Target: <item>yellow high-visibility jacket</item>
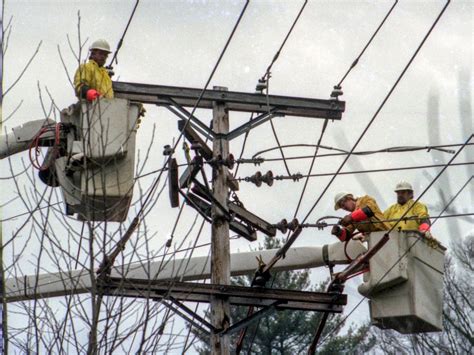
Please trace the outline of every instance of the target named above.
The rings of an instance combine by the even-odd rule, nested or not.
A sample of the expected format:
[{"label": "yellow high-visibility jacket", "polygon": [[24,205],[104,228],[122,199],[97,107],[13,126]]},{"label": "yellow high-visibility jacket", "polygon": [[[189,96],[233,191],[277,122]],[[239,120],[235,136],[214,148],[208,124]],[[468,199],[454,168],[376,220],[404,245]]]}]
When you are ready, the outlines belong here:
[{"label": "yellow high-visibility jacket", "polygon": [[[368,206],[375,215],[371,217],[363,223],[362,222],[350,224],[346,228],[349,232],[353,233],[356,228],[360,232],[368,233],[378,231],[382,231],[390,229],[390,224],[383,222],[378,222],[383,220],[384,216],[377,203],[373,197],[367,195],[359,197],[356,201],[356,205],[355,209],[361,209]],[[368,224],[367,221],[373,222]]]},{"label": "yellow high-visibility jacket", "polygon": [[112,85],[112,81],[107,71],[104,67],[100,67],[95,61],[91,59],[87,63],[80,65],[75,74],[74,79],[74,85],[77,98],[80,97],[80,91],[82,86],[86,85],[92,89],[96,90],[100,93],[102,97],[107,98],[113,98],[114,96]]},{"label": "yellow high-visibility jacket", "polygon": [[397,204],[399,203],[394,204],[384,211],[384,215],[385,219],[397,219],[401,217],[409,209],[410,209],[405,217],[411,217],[415,216],[419,218],[416,219],[403,221],[396,223],[396,221],[388,222],[391,226],[395,225],[395,231],[399,228],[402,230],[418,230],[418,227],[425,221],[429,219],[428,209],[423,203],[417,202],[415,203],[413,199],[408,200],[404,205]]}]

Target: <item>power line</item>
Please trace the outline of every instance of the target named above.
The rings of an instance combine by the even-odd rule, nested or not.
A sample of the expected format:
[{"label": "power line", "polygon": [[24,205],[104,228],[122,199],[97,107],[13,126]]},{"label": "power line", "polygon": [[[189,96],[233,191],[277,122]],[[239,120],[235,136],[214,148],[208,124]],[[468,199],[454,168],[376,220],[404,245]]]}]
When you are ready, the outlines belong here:
[{"label": "power line", "polygon": [[395,0],[394,4],[392,6],[380,24],[358,56],[353,62],[338,84],[337,83],[336,87],[340,88],[343,82],[348,75],[351,71],[358,63],[359,60],[362,56],[373,40],[387,19],[390,15],[397,4],[399,0]]},{"label": "power line", "polygon": [[[453,197],[446,205],[440,213],[439,216],[436,217],[433,223],[434,223],[438,220],[437,219],[446,217],[447,216],[441,217],[441,216],[449,207],[451,204],[459,195],[470,182],[474,179],[474,175],[470,177],[466,182]],[[459,214],[459,216],[462,216],[464,214]]]},{"label": "power line", "polygon": [[285,37],[282,43],[277,51],[274,56],[271,62],[267,68],[264,75],[262,76],[261,80],[264,82],[269,79],[270,75],[270,72],[272,67],[278,58],[289,37],[291,34],[301,15],[308,2],[309,1],[305,0],[301,8]]},{"label": "power line", "polygon": [[[425,150],[429,151],[432,150],[437,150],[449,153],[454,153],[454,151],[445,148],[462,146],[462,144],[449,144],[447,145],[425,146],[413,146],[384,148],[377,150],[353,152],[353,155],[368,155],[380,153],[398,153],[411,152]],[[279,147],[268,149],[254,154],[252,158],[240,158],[235,160],[238,168],[238,164],[252,164],[259,165],[266,162],[282,160],[284,158],[262,158],[256,156],[264,152],[276,149]],[[324,149],[341,151],[339,153],[332,153],[315,155],[317,158],[348,155],[349,152],[341,149],[322,145],[300,144],[293,145],[283,145],[282,148],[289,147],[318,147]],[[165,167],[159,169],[153,170],[149,172],[138,175],[135,178],[136,180],[162,171],[168,171],[170,168]],[[309,155],[305,156],[285,157],[286,160],[306,159],[313,158],[314,155]],[[179,167],[186,167],[193,164],[185,163],[176,165]],[[358,172],[351,172],[352,173],[356,173],[371,172],[370,169]],[[466,146],[474,146],[474,143],[470,143]],[[313,175],[311,176],[326,176],[324,175]],[[348,174],[349,172],[343,172],[342,174]],[[301,177],[306,177],[307,175],[301,175]],[[376,170],[374,172],[383,171],[381,170]],[[207,164],[209,163],[204,161],[203,163]],[[245,137],[247,137],[248,132],[247,132]],[[241,157],[243,152],[241,151]],[[423,168],[424,166],[419,167]]]},{"label": "power line", "polygon": [[301,193],[300,196],[296,209],[294,213],[293,218],[296,218],[298,212],[302,202],[309,180],[312,171],[317,155],[322,140],[327,127],[328,122],[327,118],[324,122],[318,142],[311,162],[310,167],[308,170],[308,173]]},{"label": "power line", "polygon": [[[351,154],[356,155],[368,155],[380,153],[399,153],[419,151],[425,151],[429,152],[432,150],[436,150],[454,155],[455,151],[450,149],[444,149],[446,148],[462,146],[462,143],[458,144],[432,145],[424,146],[401,146],[385,148],[374,150],[370,150],[354,152]],[[340,153],[330,153],[317,155],[317,157],[325,157],[340,156],[349,154],[349,151],[334,147],[322,145],[302,144],[281,145],[282,148],[311,147],[318,147],[322,149],[338,151]],[[254,153],[251,159],[241,159],[241,163],[255,163],[254,160],[258,158],[258,163],[262,163],[268,161],[274,161],[281,160],[281,158],[263,158],[259,155],[278,149],[278,147],[273,147]],[[303,156],[287,157],[286,160],[297,159],[308,159],[313,157],[313,155],[301,155]],[[469,146],[474,145],[474,143],[470,143]]]},{"label": "power line", "polygon": [[[297,183],[301,178],[316,177],[320,177],[342,175],[364,174],[373,173],[393,171],[416,170],[433,168],[444,167],[444,164],[435,164],[433,165],[421,165],[405,167],[386,168],[365,170],[349,171],[329,173],[320,173],[310,174],[304,175],[299,173],[293,174],[289,176],[283,175],[274,175],[271,180],[292,180]],[[254,182],[254,175],[249,177],[240,177],[233,179],[236,181],[243,182]],[[458,166],[474,165],[474,162],[463,162],[461,163],[454,163],[450,165],[451,167]]]},{"label": "power line", "polygon": [[[298,14],[283,41],[279,49],[274,56],[271,62],[267,68],[265,73],[259,81],[263,82],[267,82],[266,86],[267,90],[266,89],[267,101],[267,107],[268,105],[268,93],[269,95],[268,87],[268,83],[270,75],[270,71],[273,65],[278,58],[286,42],[294,28],[300,17],[307,3],[307,0],[305,0]],[[245,134],[244,140],[240,155],[239,160],[241,159],[245,148],[248,137],[250,131],[247,131]],[[270,120],[271,127],[275,138],[279,147],[280,147],[280,143],[273,124],[272,120]],[[288,175],[291,175],[287,164],[282,150],[280,149],[282,156]],[[234,178],[238,171],[239,166],[241,162],[237,160],[237,165],[236,170],[234,174]],[[250,122],[253,117],[253,112],[250,118]]]},{"label": "power line", "polygon": [[[367,170],[353,171],[334,173],[328,173],[314,174],[308,175],[311,177],[334,176],[337,175],[349,175],[353,174],[374,173],[381,172],[411,170],[415,170],[433,168],[443,167],[443,164],[435,164],[433,165],[424,165],[405,167],[389,168],[373,169]],[[464,162],[462,163],[456,163],[450,165],[452,166],[458,166],[473,165],[474,162]],[[274,178],[278,180],[281,179],[287,179],[287,176],[282,176]],[[301,176],[304,177],[306,176]]]},{"label": "power line", "polygon": [[389,99],[401,80],[421,49],[428,38],[449,4],[449,0],[436,19],[430,28],[406,65],[392,87],[387,94],[369,122],[342,163],[339,167],[335,175],[331,179],[322,192],[316,201],[310,209],[305,217],[304,216],[303,223],[304,223],[317,205],[332,183],[335,179],[337,175],[355,150],[364,136],[367,132],[388,100]]},{"label": "power line", "polygon": [[[104,259],[103,263],[99,269],[99,273],[105,273],[113,264],[114,260],[124,246],[130,238],[135,229],[137,228],[141,215],[145,213],[145,209],[148,205],[157,187],[165,168],[171,159],[171,155],[169,155],[162,169],[159,173],[158,176],[152,184],[149,192],[134,218],[116,247],[108,258]],[[185,124],[172,149],[173,152],[175,150],[184,134],[184,132],[199,104],[222,59],[232,39],[249,4],[249,0],[247,0],[239,16],[223,49],[220,54],[218,59],[212,70],[210,75],[195,104],[187,119]]]},{"label": "power line", "polygon": [[[307,4],[307,0],[305,0],[291,27],[290,28],[283,41],[273,58],[270,64],[267,68],[265,73],[259,81],[259,84],[263,83],[266,90],[267,106],[268,112],[270,115],[269,96],[268,98],[269,92],[269,85],[271,74],[271,68],[278,58],[282,50],[294,28]],[[271,117],[270,122],[271,129],[280,151],[284,165],[288,175],[291,175],[288,164],[285,159],[284,153],[281,146],[272,118]]]},{"label": "power line", "polygon": [[123,33],[118,43],[117,47],[113,56],[108,67],[108,68],[112,68],[112,65],[114,61],[118,64],[117,55],[122,46],[124,38],[128,30],[130,24],[133,18],[138,5],[140,0],[137,0],[134,7],[132,12],[128,20],[127,24]]},{"label": "power line", "polygon": [[[387,219],[382,219],[375,221],[368,220],[364,221],[358,222],[358,224],[376,224],[386,222],[404,222],[412,220],[418,220],[421,218],[418,216],[412,216],[408,217],[404,217],[401,221],[399,218]],[[327,227],[333,226],[340,225],[339,223],[334,223],[318,222],[313,224],[311,223],[305,223],[300,225],[301,228],[312,228],[312,227],[320,229]],[[474,216],[474,212],[466,213],[461,213],[446,215],[441,214],[446,210],[444,209],[440,214],[435,217],[428,217],[436,219],[435,221],[439,219],[450,218],[467,217]],[[426,217],[422,218],[425,219]]]},{"label": "power line", "polygon": [[[398,223],[401,222],[414,206],[421,198],[431,187],[438,179],[454,160],[462,150],[465,147],[461,147],[455,155],[436,176],[418,197],[412,205],[403,214],[398,220],[398,222],[393,224],[389,230],[385,234],[387,237],[391,231],[392,232]],[[377,283],[373,288],[375,288],[388,274],[408,253],[422,238],[417,238],[416,240],[398,259],[382,276]],[[460,193],[467,185],[471,181],[473,177],[471,176],[456,195],[455,195],[445,207],[438,217],[431,225],[432,225],[439,219],[441,215],[449,206]],[[345,317],[334,327],[333,331],[339,328],[339,327],[362,303],[368,296],[364,296],[359,302],[349,313],[346,317]],[[470,134],[472,135],[466,141],[465,146],[474,136],[474,134]],[[449,1],[448,1],[442,11],[442,12],[448,7]],[[379,243],[383,241],[383,239],[371,248],[376,248]],[[327,339],[327,335],[323,340],[323,341]]]}]

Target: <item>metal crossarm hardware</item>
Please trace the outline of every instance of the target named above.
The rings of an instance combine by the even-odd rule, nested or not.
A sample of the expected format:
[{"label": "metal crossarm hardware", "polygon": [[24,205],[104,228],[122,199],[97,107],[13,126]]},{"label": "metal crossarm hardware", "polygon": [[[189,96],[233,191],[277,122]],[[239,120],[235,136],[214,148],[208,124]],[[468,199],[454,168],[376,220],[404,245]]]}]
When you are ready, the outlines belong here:
[{"label": "metal crossarm hardware", "polygon": [[[204,108],[211,109],[213,106],[213,102],[221,102],[226,104],[228,109],[232,111],[264,113],[268,113],[268,107],[274,108],[274,114],[281,114],[287,116],[297,116],[330,119],[341,119],[342,113],[345,109],[345,101],[305,98],[248,93],[228,91],[224,92],[217,90],[205,90],[196,108]],[[113,82],[114,95],[119,98],[124,98],[135,101],[165,106],[170,104],[171,98],[176,104],[187,107],[194,107],[200,97],[202,90],[200,89],[136,83],[120,82]]]},{"label": "metal crossarm hardware", "polygon": [[318,311],[334,313],[341,313],[347,302],[347,295],[336,293],[317,292],[280,289],[271,289],[229,285],[205,284],[199,283],[168,281],[158,281],[139,279],[110,277],[107,282],[100,285],[105,295],[131,297],[149,297],[166,299],[170,296],[181,302],[210,302],[210,297],[219,297],[228,298],[231,305],[237,305],[263,307],[267,307],[273,304],[277,310],[288,309],[299,310]]}]

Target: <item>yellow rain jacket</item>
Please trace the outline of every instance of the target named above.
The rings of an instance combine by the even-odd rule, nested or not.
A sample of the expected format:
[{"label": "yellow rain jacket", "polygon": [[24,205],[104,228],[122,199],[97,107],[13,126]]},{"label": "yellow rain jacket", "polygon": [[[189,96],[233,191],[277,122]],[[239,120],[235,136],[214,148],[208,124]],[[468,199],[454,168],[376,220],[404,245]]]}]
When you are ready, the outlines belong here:
[{"label": "yellow rain jacket", "polygon": [[75,74],[74,81],[74,85],[77,97],[80,97],[80,91],[82,86],[86,85],[92,89],[96,90],[100,93],[102,97],[107,98],[113,98],[114,96],[112,85],[112,81],[107,71],[104,67],[100,67],[95,61],[91,59],[87,63],[80,65]]},{"label": "yellow rain jacket", "polygon": [[[378,231],[390,230],[390,224],[383,222],[377,222],[384,219],[384,215],[378,206],[374,198],[370,196],[366,195],[357,198],[356,203],[355,209],[361,209],[368,206],[375,215],[366,220],[362,222],[355,222],[345,227],[349,232],[353,233],[356,228],[359,232],[368,233]],[[372,223],[367,223],[367,221],[374,222]]]},{"label": "yellow rain jacket", "polygon": [[415,203],[413,199],[408,200],[404,205],[397,204],[399,203],[394,204],[384,211],[384,215],[385,219],[399,219],[409,208],[410,210],[405,217],[411,217],[415,216],[419,218],[416,219],[403,221],[396,223],[396,221],[390,222],[386,222],[392,225],[396,225],[394,229],[409,230],[417,230],[420,225],[429,218],[428,210],[426,206],[422,203],[418,202]]}]

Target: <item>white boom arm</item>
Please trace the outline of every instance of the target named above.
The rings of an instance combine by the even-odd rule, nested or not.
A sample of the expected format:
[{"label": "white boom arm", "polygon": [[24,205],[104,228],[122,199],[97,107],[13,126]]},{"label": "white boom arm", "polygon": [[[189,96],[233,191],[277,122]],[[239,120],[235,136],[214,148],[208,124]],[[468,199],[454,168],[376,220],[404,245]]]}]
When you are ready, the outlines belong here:
[{"label": "white boom arm", "polygon": [[[6,297],[8,302],[85,293],[89,292],[91,287],[91,277],[95,277],[95,273],[87,270],[76,270],[61,272],[6,279]],[[110,277],[163,281],[173,280],[188,281],[210,278],[210,259],[206,257],[197,257],[189,259],[176,259],[165,262],[135,263],[118,266],[113,268]],[[276,271],[321,267],[330,264],[345,264],[349,263],[344,251],[344,243],[338,242],[320,247],[296,247],[288,250],[285,258],[280,260],[272,269]],[[231,275],[235,276],[254,273],[258,266],[256,257],[262,256],[263,262],[269,262],[278,249],[231,254]],[[351,240],[346,248],[348,254],[352,259],[366,251],[365,246],[358,241]]]},{"label": "white boom arm", "polygon": [[[0,135],[0,159],[3,159],[14,154],[27,150],[33,140],[43,127],[56,124],[56,121],[49,119],[42,119],[38,120],[30,121],[20,126],[14,127],[11,133],[4,135]],[[46,132],[41,136],[42,140],[54,139],[54,132]]]}]

